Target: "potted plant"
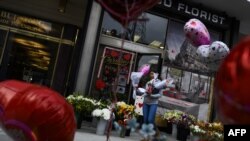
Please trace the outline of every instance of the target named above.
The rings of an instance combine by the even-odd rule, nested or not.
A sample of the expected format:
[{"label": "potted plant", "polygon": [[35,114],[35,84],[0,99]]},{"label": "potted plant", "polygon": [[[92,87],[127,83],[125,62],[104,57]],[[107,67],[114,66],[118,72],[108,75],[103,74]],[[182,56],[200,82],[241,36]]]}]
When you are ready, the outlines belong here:
[{"label": "potted plant", "polygon": [[82,120],[90,115],[91,115],[92,112],[96,107],[101,105],[101,102],[90,98],[85,97],[79,93],[75,92],[67,97],[66,100],[73,106],[77,123],[77,128],[79,129],[81,126]]},{"label": "potted plant", "polygon": [[167,122],[167,127],[165,131],[167,132],[165,133],[172,134],[174,126],[173,128],[173,123],[174,125],[176,120],[182,113],[183,112],[176,110],[170,110],[166,112],[163,117]]},{"label": "potted plant", "polygon": [[82,120],[83,116],[82,118],[83,114],[82,116],[83,106],[82,107],[83,103],[82,105],[83,101],[83,96],[79,95],[80,94],[73,93],[73,94],[68,96],[66,99],[69,103],[73,106],[76,120],[77,124],[77,129],[80,129],[81,127]]},{"label": "potted plant", "polygon": [[96,109],[92,112],[92,116],[98,118],[98,122],[96,130],[96,134],[100,135],[104,135],[106,128],[106,126],[109,119],[110,121],[111,114],[111,110],[107,108],[99,109],[100,108]]},{"label": "potted plant", "polygon": [[192,135],[197,136],[198,136],[200,140],[201,139],[205,141],[222,141],[225,139],[223,138],[224,130],[222,124],[218,122],[210,123],[203,121],[197,121],[197,122],[190,126],[190,128]]},{"label": "potted plant", "polygon": [[175,123],[177,124],[177,140],[184,141],[186,141],[188,136],[189,134],[190,136],[190,125],[192,125],[196,120],[197,119],[193,116],[183,112],[182,113],[178,113],[178,115],[175,119]]},{"label": "potted plant", "polygon": [[129,105],[124,102],[117,102],[116,105],[115,109],[116,109],[114,113],[115,115],[115,119],[121,128],[120,135],[120,137],[125,137],[125,135],[129,136],[130,135],[130,131],[128,128],[128,130],[126,129],[127,125],[127,121],[131,120],[132,119],[136,116],[136,114],[134,110],[135,110],[135,106],[133,105]]}]

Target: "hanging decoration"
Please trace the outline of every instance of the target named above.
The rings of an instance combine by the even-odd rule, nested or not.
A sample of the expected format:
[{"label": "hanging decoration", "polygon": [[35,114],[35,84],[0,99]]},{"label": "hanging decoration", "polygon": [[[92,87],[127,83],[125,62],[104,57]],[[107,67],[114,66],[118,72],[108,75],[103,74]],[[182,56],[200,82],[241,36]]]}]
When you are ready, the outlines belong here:
[{"label": "hanging decoration", "polygon": [[147,10],[151,8],[159,2],[159,0],[95,0],[100,3],[104,8],[111,16],[125,27],[127,26],[130,21],[138,20],[137,19],[138,17],[142,12]]},{"label": "hanging decoration", "polygon": [[225,59],[220,68],[217,74],[215,85],[216,90],[215,92],[218,114],[220,120],[226,124],[250,124],[250,89],[249,85],[250,81],[250,36],[236,45],[231,52]]},{"label": "hanging decoration", "polygon": [[206,62],[207,57],[208,59],[209,53],[209,47],[211,46],[207,45],[203,45],[199,46],[196,52],[196,56],[197,55],[199,60],[202,62]]},{"label": "hanging decoration", "polygon": [[200,20],[196,19],[191,19],[185,24],[184,29],[184,30],[186,37],[188,40],[194,47],[198,47],[202,45],[209,45],[210,43],[210,35],[206,27]]},{"label": "hanging decoration", "polygon": [[7,81],[0,82],[0,107],[2,107],[0,113],[1,117],[0,124],[2,129],[15,141],[43,141],[47,140],[60,141],[73,141],[76,127],[76,122],[74,116],[73,108],[67,103],[64,97],[48,88],[43,87],[23,82],[12,80]]},{"label": "hanging decoration", "polygon": [[203,63],[211,70],[217,70],[221,63],[224,58],[228,55],[230,51],[226,44],[220,41],[216,41],[209,45],[202,45],[197,49],[196,53],[198,57],[198,60]]},{"label": "hanging decoration", "polygon": [[220,41],[216,41],[212,43],[209,48],[209,54],[208,58],[209,56],[208,60],[214,61],[219,60],[221,60],[225,58],[229,53],[229,49],[226,44]]}]

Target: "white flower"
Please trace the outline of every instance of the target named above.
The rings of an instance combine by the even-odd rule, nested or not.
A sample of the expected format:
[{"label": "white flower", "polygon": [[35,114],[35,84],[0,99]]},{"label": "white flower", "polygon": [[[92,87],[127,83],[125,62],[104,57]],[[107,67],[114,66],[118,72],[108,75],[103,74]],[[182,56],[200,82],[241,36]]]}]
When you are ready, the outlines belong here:
[{"label": "white flower", "polygon": [[109,109],[105,108],[106,109],[102,109],[103,117],[105,120],[109,120],[111,115],[111,111]]},{"label": "white flower", "polygon": [[105,108],[103,109],[96,109],[92,112],[92,116],[96,117],[100,117],[101,119],[101,117],[105,119],[105,120],[109,120],[111,115],[111,111],[109,109]]},{"label": "white flower", "polygon": [[102,115],[102,110],[100,109],[96,109],[92,112],[92,116],[97,117],[101,117]]}]

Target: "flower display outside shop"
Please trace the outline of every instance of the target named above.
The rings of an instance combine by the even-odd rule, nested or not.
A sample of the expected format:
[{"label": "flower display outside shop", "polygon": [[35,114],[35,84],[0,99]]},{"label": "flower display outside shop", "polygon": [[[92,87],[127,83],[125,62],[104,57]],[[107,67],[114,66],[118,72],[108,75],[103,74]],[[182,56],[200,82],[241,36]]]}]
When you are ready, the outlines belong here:
[{"label": "flower display outside shop", "polygon": [[196,121],[196,118],[192,115],[185,113],[181,111],[175,110],[170,110],[164,114],[163,118],[169,122],[172,122],[178,124],[182,124],[186,126],[188,126],[192,124]]},{"label": "flower display outside shop", "polygon": [[181,115],[183,112],[176,110],[170,110],[164,114],[163,117],[163,118],[169,122],[176,122],[176,119],[179,119]]},{"label": "flower display outside shop", "polygon": [[91,98],[85,97],[79,93],[76,93],[76,92],[71,95],[69,95],[66,99],[73,107],[76,113],[77,112],[83,112],[87,114],[87,113],[91,114],[94,109],[99,108],[103,108],[107,107],[107,104],[101,101],[97,101],[97,100]]},{"label": "flower display outside shop", "polygon": [[115,113],[116,119],[121,120],[132,119],[136,114],[134,110],[135,110],[135,106],[133,105],[129,105],[124,102],[117,102],[116,107],[116,109]]},{"label": "flower display outside shop", "polygon": [[123,137],[124,137],[126,129],[127,129],[130,123],[131,125],[134,124],[129,122],[133,120],[136,115],[135,111],[133,110],[135,110],[135,106],[133,105],[129,105],[124,102],[117,102],[115,106],[115,110],[114,112],[115,116],[115,120],[116,120],[114,124],[116,125],[116,129],[120,132],[120,136]]},{"label": "flower display outside shop", "polygon": [[194,124],[190,126],[190,129],[193,135],[199,136],[201,140],[202,139],[208,141],[222,141],[224,140],[223,136],[224,138],[224,132],[223,125],[221,123],[213,122],[215,123],[210,123],[203,121],[199,121]]},{"label": "flower display outside shop", "polygon": [[111,111],[107,108],[103,108],[105,109],[95,109],[92,113],[92,115],[93,117],[102,118],[106,120],[109,120],[111,116]]}]

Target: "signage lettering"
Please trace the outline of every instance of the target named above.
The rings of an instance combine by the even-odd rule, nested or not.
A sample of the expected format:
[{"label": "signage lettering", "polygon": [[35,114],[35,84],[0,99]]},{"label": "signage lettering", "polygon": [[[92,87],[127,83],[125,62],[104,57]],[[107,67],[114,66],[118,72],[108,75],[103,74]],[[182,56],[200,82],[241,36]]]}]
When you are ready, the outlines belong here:
[{"label": "signage lettering", "polygon": [[[159,4],[164,6],[166,8],[170,8],[182,13],[196,17],[216,24],[220,24],[221,25],[225,23],[226,18],[223,16],[207,11],[203,9],[201,9],[197,7],[189,5],[179,1],[167,0],[162,0]],[[178,3],[173,3],[173,2],[177,2]]]},{"label": "signage lettering", "polygon": [[105,62],[105,63],[117,65],[122,65],[122,66],[130,64],[128,63],[130,62],[123,60],[120,61],[114,58],[110,57],[106,57]]},{"label": "signage lettering", "polygon": [[61,32],[61,26],[59,25],[53,24],[53,27],[56,29],[52,30],[52,23],[44,21],[37,19],[24,16],[18,15],[17,14],[2,10],[0,10],[0,24],[3,24],[8,26],[20,28],[28,30],[35,32],[43,33],[47,34],[52,35],[57,32],[57,30],[56,28],[59,28],[60,32],[59,33]]}]

